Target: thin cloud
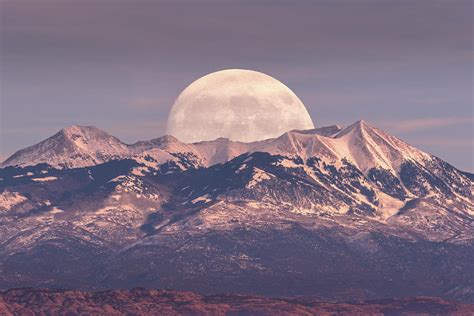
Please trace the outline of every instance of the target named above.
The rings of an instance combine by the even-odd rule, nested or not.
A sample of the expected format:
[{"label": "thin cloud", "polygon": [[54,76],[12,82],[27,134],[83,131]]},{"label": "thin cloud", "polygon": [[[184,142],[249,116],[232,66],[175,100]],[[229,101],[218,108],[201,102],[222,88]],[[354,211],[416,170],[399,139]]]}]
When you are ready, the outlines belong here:
[{"label": "thin cloud", "polygon": [[407,120],[386,122],[384,125],[389,126],[390,129],[396,132],[403,133],[407,133],[419,131],[435,129],[435,128],[451,126],[457,125],[472,124],[474,120],[472,117],[448,117],[444,118],[423,118]]},{"label": "thin cloud", "polygon": [[474,145],[474,141],[471,139],[460,139],[446,138],[442,138],[436,137],[438,138],[418,138],[412,139],[412,143],[418,146],[440,146],[450,148],[468,148],[473,146]]}]

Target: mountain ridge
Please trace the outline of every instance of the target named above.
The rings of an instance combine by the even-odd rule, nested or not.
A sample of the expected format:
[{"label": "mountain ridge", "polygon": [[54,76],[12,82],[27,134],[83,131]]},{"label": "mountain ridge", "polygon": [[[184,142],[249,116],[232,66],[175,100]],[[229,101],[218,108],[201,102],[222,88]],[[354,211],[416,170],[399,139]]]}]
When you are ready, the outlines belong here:
[{"label": "mountain ridge", "polygon": [[[386,146],[393,148],[402,145],[405,149],[416,153],[416,159],[423,158],[429,158],[431,155],[420,151],[400,140],[383,132],[364,121],[361,120],[343,129],[336,125],[302,131],[289,131],[276,138],[248,143],[236,142],[221,138],[211,141],[206,141],[189,144],[183,143],[174,137],[167,135],[147,141],[139,141],[132,144],[125,144],[117,138],[93,126],[73,126],[63,129],[51,137],[37,144],[18,151],[1,163],[0,167],[33,165],[39,163],[48,163],[55,167],[65,168],[84,167],[93,165],[115,159],[132,158],[149,150],[158,149],[173,153],[180,152],[191,152],[199,157],[203,165],[208,166],[226,161],[246,152],[261,151],[282,154],[288,154],[284,147],[289,151],[301,156],[326,155],[331,159],[351,158],[364,173],[371,166],[367,166],[368,158],[364,157],[365,162],[351,155],[352,148],[343,148],[349,146],[342,141],[352,134],[350,141],[360,141],[369,156],[381,165],[390,169],[397,169],[387,161],[395,159],[388,159],[379,152],[374,153],[369,149],[374,146],[373,138],[384,141]],[[298,139],[313,138],[311,146],[317,145],[322,152],[311,150],[305,155],[300,148],[294,147]],[[84,143],[92,140],[95,148]],[[69,150],[61,152],[64,147]],[[55,161],[55,156],[60,161]]]}]

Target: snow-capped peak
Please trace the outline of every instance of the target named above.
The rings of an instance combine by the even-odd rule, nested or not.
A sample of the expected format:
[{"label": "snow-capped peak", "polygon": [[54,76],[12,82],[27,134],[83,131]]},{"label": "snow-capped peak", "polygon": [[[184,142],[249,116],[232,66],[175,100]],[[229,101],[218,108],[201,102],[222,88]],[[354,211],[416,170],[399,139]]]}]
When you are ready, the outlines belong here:
[{"label": "snow-capped peak", "polygon": [[62,129],[60,132],[67,140],[71,142],[76,146],[85,150],[100,151],[112,151],[117,154],[122,153],[126,147],[119,139],[93,126],[82,126],[74,125],[67,128]]},{"label": "snow-capped peak", "polygon": [[397,172],[404,160],[413,160],[421,162],[432,157],[428,154],[423,152],[393,136],[392,136],[362,120],[360,120],[339,132],[334,138],[342,152],[348,156],[345,158],[353,162],[360,170],[364,172],[374,167],[379,167]]},{"label": "snow-capped peak", "polygon": [[0,167],[13,166],[20,166],[35,165],[41,163],[47,163],[54,167],[67,168],[74,168],[88,166],[102,163],[114,158],[119,158],[128,154],[128,150],[127,145],[123,143],[118,139],[95,127],[89,126],[80,126],[74,125],[63,129],[51,137],[37,144],[18,151],[0,165]]}]

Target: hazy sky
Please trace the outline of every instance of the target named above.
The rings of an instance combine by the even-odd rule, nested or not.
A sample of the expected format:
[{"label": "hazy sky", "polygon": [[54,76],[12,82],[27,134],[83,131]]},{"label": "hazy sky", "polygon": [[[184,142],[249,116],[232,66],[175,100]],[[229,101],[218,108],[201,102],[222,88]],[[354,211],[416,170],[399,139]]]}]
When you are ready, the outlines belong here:
[{"label": "hazy sky", "polygon": [[275,77],[291,88],[305,104],[317,126],[336,124],[347,125],[362,118],[424,150],[430,152],[467,171],[474,171],[473,152],[473,1],[417,0],[243,1],[184,1],[106,0],[48,1],[0,0],[1,20],[1,115],[0,160],[17,150],[35,143],[72,124],[94,125],[128,142],[158,137],[164,133],[167,115],[174,100],[182,89],[199,77],[213,71],[229,68],[255,69]]}]

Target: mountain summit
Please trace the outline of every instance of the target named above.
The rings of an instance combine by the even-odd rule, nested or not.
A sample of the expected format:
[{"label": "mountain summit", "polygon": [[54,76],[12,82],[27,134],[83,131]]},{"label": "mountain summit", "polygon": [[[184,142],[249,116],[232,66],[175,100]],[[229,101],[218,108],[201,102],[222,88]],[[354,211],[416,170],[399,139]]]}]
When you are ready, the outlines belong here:
[{"label": "mountain summit", "polygon": [[118,139],[95,127],[91,126],[79,126],[76,125],[63,129],[49,138],[37,144],[18,151],[2,163],[0,167],[11,166],[22,166],[33,165],[41,163],[47,163],[53,166],[63,168],[74,168],[83,167],[100,164],[113,159],[122,158],[128,154],[128,147]]}]

